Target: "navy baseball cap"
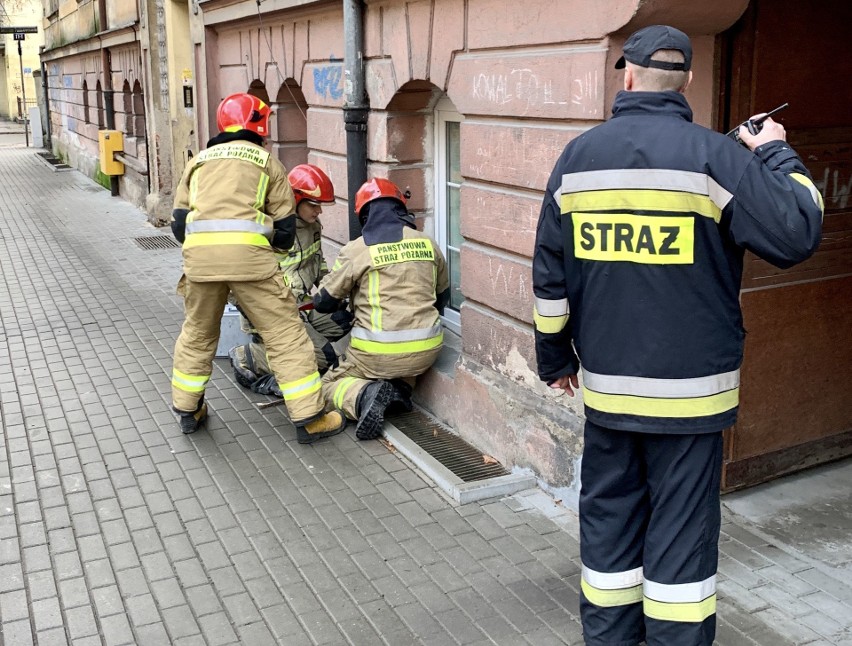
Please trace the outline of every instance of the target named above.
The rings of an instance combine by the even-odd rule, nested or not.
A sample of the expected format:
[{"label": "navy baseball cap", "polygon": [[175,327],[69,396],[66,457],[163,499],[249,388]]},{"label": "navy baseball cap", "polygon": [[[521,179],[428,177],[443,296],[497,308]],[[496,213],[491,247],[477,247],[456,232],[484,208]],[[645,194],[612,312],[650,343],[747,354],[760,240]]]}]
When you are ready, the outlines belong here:
[{"label": "navy baseball cap", "polygon": [[[669,70],[686,71],[690,69],[692,57],[692,49],[689,37],[683,32],[670,26],[662,25],[653,25],[641,29],[631,34],[623,46],[623,55],[615,64],[615,69],[621,69],[625,67],[627,61],[639,66]],[[684,54],[684,63],[652,60],[652,55],[659,50],[677,50]]]}]

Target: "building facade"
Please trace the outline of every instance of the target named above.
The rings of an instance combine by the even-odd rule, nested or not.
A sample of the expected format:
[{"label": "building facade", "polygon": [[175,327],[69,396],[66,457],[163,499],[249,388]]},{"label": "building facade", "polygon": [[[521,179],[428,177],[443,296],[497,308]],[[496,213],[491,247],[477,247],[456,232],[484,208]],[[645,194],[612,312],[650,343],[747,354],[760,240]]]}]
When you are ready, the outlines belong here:
[{"label": "building facade", "polygon": [[[19,120],[26,117],[28,108],[36,107],[36,85],[31,72],[39,69],[39,49],[43,42],[42,33],[25,35],[25,39],[21,43],[21,57],[18,53],[18,42],[14,40],[14,34],[0,34],[0,118]],[[0,5],[0,27],[41,27],[41,0],[4,0]]]},{"label": "building facade", "polygon": [[[437,366],[419,381],[419,402],[477,447],[511,466],[530,469],[553,490],[576,491],[582,439],[582,401],[555,396],[536,376],[532,331],[531,257],[542,194],[556,158],[571,138],[606,119],[623,74],[613,69],[625,37],[641,26],[663,22],[677,26],[693,37],[695,80],[687,95],[699,123],[718,130],[774,106],[777,95],[794,104],[783,120],[795,144],[807,145],[808,162],[826,194],[828,248],[797,269],[782,273],[749,259],[743,302],[747,325],[752,324],[742,388],[743,423],[728,433],[726,487],[740,486],[852,451],[852,406],[842,387],[824,382],[798,397],[778,391],[771,382],[780,374],[790,379],[802,365],[769,349],[778,338],[803,344],[809,368],[822,373],[827,366],[848,385],[852,380],[850,345],[814,331],[827,306],[835,324],[852,324],[849,238],[832,234],[850,230],[848,191],[851,161],[848,144],[852,130],[849,114],[814,104],[812,95],[830,86],[816,59],[827,50],[812,47],[810,77],[782,75],[772,61],[785,60],[781,46],[761,38],[779,26],[773,16],[796,11],[797,21],[777,43],[789,42],[792,29],[804,43],[811,33],[830,34],[821,47],[840,48],[847,54],[831,58],[849,67],[848,6],[841,0],[811,11],[783,0],[785,8],[769,10],[767,0],[725,0],[701,6],[676,0],[573,0],[559,4],[543,0],[368,0],[363,4],[364,58],[369,106],[367,129],[368,175],[386,177],[412,192],[410,203],[421,227],[441,243],[450,264],[453,298],[445,323],[458,336]],[[276,112],[270,145],[287,167],[306,161],[324,168],[336,185],[338,204],[324,211],[325,243],[331,256],[348,239],[347,156],[343,109],[348,84],[343,59],[347,26],[341,2],[204,0],[193,4],[190,19],[200,142],[215,133],[215,107],[231,92],[249,91],[271,104]],[[761,73],[761,83],[743,72],[746,60]]]},{"label": "building facade", "polygon": [[153,223],[167,223],[171,207],[173,187],[187,157],[197,145],[194,135],[195,109],[183,107],[179,79],[191,76],[188,3],[162,0],[139,3],[134,0],[44,0],[45,49],[42,54],[47,80],[52,144],[55,154],[108,188],[111,180],[100,172],[99,161],[98,132],[109,128],[123,133],[125,171],[118,181],[118,195],[146,209]]}]

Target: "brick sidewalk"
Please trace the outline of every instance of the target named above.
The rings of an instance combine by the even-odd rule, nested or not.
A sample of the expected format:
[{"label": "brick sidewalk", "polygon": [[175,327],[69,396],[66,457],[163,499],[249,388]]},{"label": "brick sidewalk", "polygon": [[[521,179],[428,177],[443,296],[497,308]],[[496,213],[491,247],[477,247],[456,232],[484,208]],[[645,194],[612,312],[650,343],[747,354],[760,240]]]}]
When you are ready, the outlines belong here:
[{"label": "brick sidewalk", "polygon": [[[170,233],[147,225],[144,215],[77,173],[53,173],[30,150],[0,146],[0,321],[0,445],[0,645],[247,644],[463,645],[582,644],[578,619],[579,554],[575,516],[537,489],[498,501],[456,506],[402,458],[377,442],[358,442],[351,431],[313,446],[301,446],[280,407],[260,412],[253,403],[261,399],[235,385],[227,361],[218,359],[207,395],[212,414],[208,432],[182,437],[170,408],[171,353],[183,316],[174,286],[180,274],[180,250],[144,251],[132,238]],[[850,588],[736,523],[724,525],[720,575],[719,644],[724,645],[850,644]]]}]

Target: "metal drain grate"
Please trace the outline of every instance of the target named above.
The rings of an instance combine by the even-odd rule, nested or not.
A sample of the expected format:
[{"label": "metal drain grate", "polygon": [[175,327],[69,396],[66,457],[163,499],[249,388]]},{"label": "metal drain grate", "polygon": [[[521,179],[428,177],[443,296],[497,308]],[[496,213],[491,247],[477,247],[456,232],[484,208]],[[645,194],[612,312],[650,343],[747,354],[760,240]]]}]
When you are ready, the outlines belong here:
[{"label": "metal drain grate", "polygon": [[161,236],[150,236],[133,238],[134,240],[139,247],[146,250],[151,250],[181,248],[182,246],[178,241],[169,236],[163,235]]},{"label": "metal drain grate", "polygon": [[508,475],[509,473],[501,464],[488,461],[494,458],[487,458],[482,453],[448,430],[440,423],[419,411],[391,416],[388,421],[447,469],[464,482],[471,482]]}]

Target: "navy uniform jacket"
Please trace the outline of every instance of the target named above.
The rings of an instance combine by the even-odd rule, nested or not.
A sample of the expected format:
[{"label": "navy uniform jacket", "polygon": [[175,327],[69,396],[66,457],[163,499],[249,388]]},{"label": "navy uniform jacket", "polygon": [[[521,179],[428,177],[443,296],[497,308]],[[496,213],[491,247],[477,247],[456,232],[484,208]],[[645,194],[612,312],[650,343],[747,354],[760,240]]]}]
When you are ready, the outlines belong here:
[{"label": "navy uniform jacket", "polygon": [[745,248],[778,267],[787,268],[811,256],[820,242],[823,200],[798,155],[783,141],[772,141],[751,152],[725,136],[692,123],[692,111],[682,94],[675,92],[620,92],[615,99],[612,119],[574,139],[565,149],[552,172],[540,214],[533,264],[535,334],[539,376],[549,382],[583,368],[583,390],[587,418],[595,424],[618,430],[666,433],[716,432],[736,422],[744,335],[739,298]]}]

